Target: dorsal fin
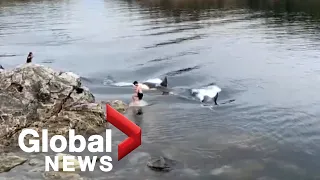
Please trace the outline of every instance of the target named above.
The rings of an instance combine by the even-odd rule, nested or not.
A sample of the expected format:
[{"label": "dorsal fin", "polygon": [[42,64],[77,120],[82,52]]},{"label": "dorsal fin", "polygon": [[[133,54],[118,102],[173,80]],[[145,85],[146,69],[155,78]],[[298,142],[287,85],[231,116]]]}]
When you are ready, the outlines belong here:
[{"label": "dorsal fin", "polygon": [[167,81],[167,77],[163,78],[165,79],[160,83],[161,86],[166,87],[168,86]]}]

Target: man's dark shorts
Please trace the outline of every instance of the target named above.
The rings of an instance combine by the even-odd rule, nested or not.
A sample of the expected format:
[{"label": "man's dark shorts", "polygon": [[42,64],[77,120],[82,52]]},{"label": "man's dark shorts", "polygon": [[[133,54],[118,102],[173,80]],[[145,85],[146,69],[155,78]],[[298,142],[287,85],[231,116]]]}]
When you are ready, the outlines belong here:
[{"label": "man's dark shorts", "polygon": [[140,101],[141,99],[142,101],[143,95],[143,93],[137,93],[137,95]]}]

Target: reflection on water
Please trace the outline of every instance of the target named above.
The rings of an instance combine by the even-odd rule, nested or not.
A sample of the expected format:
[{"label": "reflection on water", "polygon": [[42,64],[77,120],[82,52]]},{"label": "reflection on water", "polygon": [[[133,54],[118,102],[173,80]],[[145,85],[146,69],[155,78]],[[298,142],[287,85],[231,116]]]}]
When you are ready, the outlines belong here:
[{"label": "reflection on water", "polygon": [[[144,114],[138,117],[129,112],[128,117],[143,129],[143,145],[122,161],[115,163],[114,171],[107,174],[108,179],[197,179],[205,180],[214,179],[264,180],[284,179],[314,179],[318,177],[320,155],[319,112],[320,98],[318,94],[320,89],[319,76],[320,41],[319,34],[320,1],[314,0],[130,0],[65,0],[49,1],[41,0],[16,1],[0,1],[0,64],[9,69],[23,62],[28,52],[33,51],[35,55],[34,61],[54,68],[77,72],[83,77],[83,81],[95,95],[98,100],[119,99],[129,102],[132,94],[132,89],[127,87],[111,87],[109,82],[131,82],[167,76],[169,85],[179,96],[162,96],[155,93],[145,93],[144,100],[155,105],[143,107]],[[222,89],[218,102],[221,106],[210,108],[204,108],[197,102],[182,98],[190,88],[199,88],[210,84],[216,84]],[[156,173],[145,167],[148,157],[163,155],[180,162],[171,173]],[[18,177],[22,179],[33,179],[41,175],[30,175],[30,166],[23,165],[7,173],[0,173],[1,177]],[[125,136],[115,128],[113,157],[116,157],[116,142],[120,142]],[[98,171],[91,173],[83,173],[82,176],[105,179],[105,173]],[[231,99],[236,99],[233,103],[221,104]]]}]

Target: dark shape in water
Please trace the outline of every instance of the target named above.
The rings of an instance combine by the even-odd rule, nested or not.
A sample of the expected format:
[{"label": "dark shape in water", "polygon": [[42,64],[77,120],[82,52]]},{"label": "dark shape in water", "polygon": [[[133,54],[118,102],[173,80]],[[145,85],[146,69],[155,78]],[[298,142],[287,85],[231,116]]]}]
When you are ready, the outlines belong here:
[{"label": "dark shape in water", "polygon": [[18,56],[16,55],[11,54],[13,55],[8,54],[10,55],[2,54],[4,55],[0,55],[0,57],[13,57]]},{"label": "dark shape in water", "polygon": [[50,64],[54,62],[54,60],[52,59],[48,59],[41,62],[43,63]]},{"label": "dark shape in water", "polygon": [[162,82],[160,84],[161,86],[166,87],[168,86],[167,77],[167,75]]},{"label": "dark shape in water", "polygon": [[193,66],[195,67],[190,67],[181,69],[167,73],[166,75],[172,76],[181,74],[187,72],[197,69],[201,68],[199,67],[201,66]]},{"label": "dark shape in water", "polygon": [[3,69],[4,70],[3,66],[1,65],[0,64],[0,69]]},{"label": "dark shape in water", "polygon": [[172,170],[172,167],[177,163],[173,160],[169,159],[165,157],[159,156],[161,157],[156,157],[152,158],[147,162],[147,166],[151,169],[157,171],[168,172]]},{"label": "dark shape in water", "polygon": [[170,91],[170,89],[168,89],[168,85],[167,76],[165,76],[165,77],[161,83],[160,82],[160,86],[155,83],[149,82],[143,82],[142,84],[146,85],[147,86],[151,89],[155,88],[159,91],[163,93],[163,95],[168,95]]},{"label": "dark shape in water", "polygon": [[235,101],[235,99],[230,99],[232,100],[229,100],[225,102],[221,103],[221,104],[225,104],[230,103]]},{"label": "dark shape in water", "polygon": [[142,115],[143,113],[142,108],[139,108],[137,111],[136,115]]}]

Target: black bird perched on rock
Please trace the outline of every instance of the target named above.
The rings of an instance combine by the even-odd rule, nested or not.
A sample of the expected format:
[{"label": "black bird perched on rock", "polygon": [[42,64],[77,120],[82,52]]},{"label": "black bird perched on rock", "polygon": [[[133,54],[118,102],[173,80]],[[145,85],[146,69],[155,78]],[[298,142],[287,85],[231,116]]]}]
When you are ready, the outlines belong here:
[{"label": "black bird perched on rock", "polygon": [[33,53],[31,52],[29,52],[26,63],[31,63],[33,58]]}]

